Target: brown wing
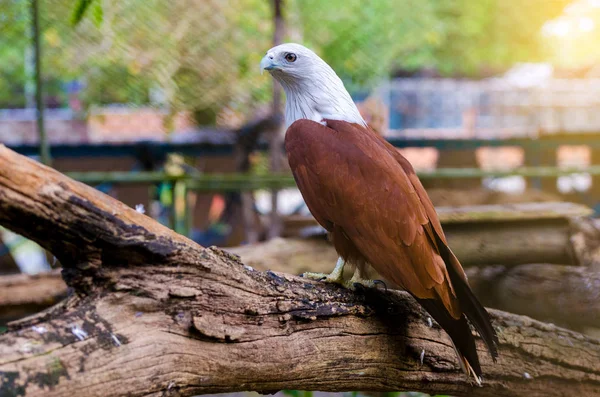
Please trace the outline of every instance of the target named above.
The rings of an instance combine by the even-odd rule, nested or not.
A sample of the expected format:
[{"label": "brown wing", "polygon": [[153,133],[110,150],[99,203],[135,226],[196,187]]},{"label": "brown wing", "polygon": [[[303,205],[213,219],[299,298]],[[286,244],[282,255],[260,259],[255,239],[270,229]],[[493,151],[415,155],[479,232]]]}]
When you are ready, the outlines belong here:
[{"label": "brown wing", "polygon": [[[394,154],[396,159],[408,176],[424,207],[430,223],[424,226],[427,232],[447,266],[446,270],[449,277],[452,293],[458,300],[460,304],[460,309],[473,324],[484,340],[494,360],[498,355],[497,349],[498,339],[487,312],[473,293],[468,284],[466,275],[460,263],[448,245],[434,206],[410,163],[388,142],[377,134],[378,139]],[[421,302],[439,322],[451,323],[450,319],[443,320],[444,313],[440,313],[439,308],[432,302],[425,302]],[[459,348],[469,356],[468,349],[465,345],[459,346],[467,341],[463,340],[457,343]],[[433,315],[432,311],[437,311],[437,315]],[[455,321],[453,327],[458,325]],[[465,326],[460,324],[459,328]],[[457,338],[453,337],[456,343]]]},{"label": "brown wing", "polygon": [[487,312],[471,291],[461,265],[448,246],[440,223],[432,203],[409,162],[390,144],[368,128],[341,121],[327,120],[327,126],[308,120],[298,120],[289,127],[286,136],[286,149],[293,174],[307,205],[319,223],[334,235],[334,244],[340,255],[345,255],[336,244],[336,232],[351,241],[355,250],[382,275],[412,293],[450,336],[465,372],[481,377],[481,369],[474,340],[466,318],[474,325],[484,340],[494,360],[497,356],[498,339]]},{"label": "brown wing", "polygon": [[402,286],[417,298],[441,300],[447,311],[455,318],[460,318],[462,314],[443,259],[438,248],[438,242],[432,230],[439,230],[440,241],[446,243],[436,215],[432,223],[427,209],[411,178],[398,160],[397,151],[388,147],[386,142],[369,129],[340,121],[327,120],[328,127],[308,120],[297,120],[288,130],[286,136],[286,149],[294,176],[307,205],[319,223],[327,229],[340,228],[372,266],[387,279]]},{"label": "brown wing", "polygon": [[450,264],[461,278],[466,282],[467,280],[464,270],[455,256],[452,252],[449,247],[435,208],[421,182],[409,161],[400,154],[396,148],[379,135],[375,135],[394,155],[396,159],[408,176],[414,188],[417,193],[429,219],[429,224],[424,226],[433,241],[438,245],[438,251],[446,251],[449,256],[449,260]]}]

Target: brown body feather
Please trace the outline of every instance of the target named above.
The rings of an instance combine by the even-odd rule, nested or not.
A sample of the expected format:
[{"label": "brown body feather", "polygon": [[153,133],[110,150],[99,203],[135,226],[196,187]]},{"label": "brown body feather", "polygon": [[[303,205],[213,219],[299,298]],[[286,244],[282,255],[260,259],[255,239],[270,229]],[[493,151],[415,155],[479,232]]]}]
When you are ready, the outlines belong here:
[{"label": "brown body feather", "polygon": [[326,120],[327,126],[309,120],[299,119],[288,128],[285,143],[290,165],[298,186],[310,211],[320,224],[329,231],[335,249],[342,258],[359,267],[370,265],[386,279],[410,292],[449,334],[464,364],[480,376],[481,371],[473,337],[465,317],[469,319],[483,338],[493,358],[497,356],[497,338],[487,313],[470,290],[462,267],[448,246],[440,223],[432,203],[409,162],[390,144],[369,128],[337,120]]}]

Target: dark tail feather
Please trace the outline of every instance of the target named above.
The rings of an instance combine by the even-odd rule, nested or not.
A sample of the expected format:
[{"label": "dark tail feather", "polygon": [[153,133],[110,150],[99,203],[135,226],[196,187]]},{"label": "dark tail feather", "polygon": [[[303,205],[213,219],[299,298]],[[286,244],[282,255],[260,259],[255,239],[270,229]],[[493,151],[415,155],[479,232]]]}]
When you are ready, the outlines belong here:
[{"label": "dark tail feather", "polygon": [[[448,271],[452,285],[459,301],[460,307],[464,314],[475,328],[483,339],[494,362],[496,362],[498,355],[497,344],[498,346],[498,337],[493,327],[488,313],[478,300],[465,280],[457,272],[456,267],[446,261]],[[459,261],[452,252],[449,252],[450,261]]]},{"label": "dark tail feather", "polygon": [[453,318],[441,302],[437,300],[427,299],[416,299],[432,316],[449,335],[459,356],[461,367],[468,375],[472,370],[479,384],[482,373],[476,349],[475,341],[467,320],[474,326],[484,341],[495,363],[498,356],[498,337],[493,327],[488,313],[473,293],[463,274],[457,273],[463,271],[459,261],[445,243],[436,236],[437,244],[440,249],[440,253],[445,262],[452,286],[459,302],[463,314],[460,319]]},{"label": "dark tail feather", "polygon": [[[493,327],[488,313],[479,301],[472,291],[466,280],[466,277],[458,259],[446,244],[436,235],[436,244],[445,263],[454,290],[460,305],[461,310],[478,332],[484,341],[495,363],[498,356],[497,344],[498,346],[498,337]],[[462,274],[458,274],[459,270]]]},{"label": "dark tail feather", "polygon": [[441,301],[430,299],[416,299],[449,335],[459,356],[460,365],[464,372],[469,375],[469,367],[474,373],[478,382],[482,375],[481,369],[476,349],[475,340],[468,323],[464,315],[459,319],[453,318],[447,310]]}]

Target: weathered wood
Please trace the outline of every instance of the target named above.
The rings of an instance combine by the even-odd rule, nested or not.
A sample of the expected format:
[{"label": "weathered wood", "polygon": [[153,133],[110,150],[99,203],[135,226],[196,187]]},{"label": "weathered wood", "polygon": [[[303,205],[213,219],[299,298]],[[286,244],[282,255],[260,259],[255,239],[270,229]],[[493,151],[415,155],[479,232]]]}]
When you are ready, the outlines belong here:
[{"label": "weathered wood", "polygon": [[288,275],[253,270],[228,253],[215,249],[204,249],[111,198],[0,147],[0,222],[45,246],[60,257],[66,281],[76,292],[65,304],[39,316],[13,324],[8,332],[0,336],[0,396],[189,396],[204,393],[249,390],[269,392],[285,388],[315,390],[407,390],[475,396],[560,396],[570,394],[591,396],[600,394],[600,341],[524,317],[492,310],[491,314],[500,337],[500,361],[494,365],[478,340],[485,380],[482,388],[469,384],[457,366],[454,351],[447,336],[435,324],[429,327],[426,314],[404,293],[367,290],[358,293]]},{"label": "weathered wood", "polygon": [[[596,282],[599,277],[597,272],[581,267],[569,267],[544,264],[543,266],[531,265],[518,266],[512,271],[503,266],[485,267],[481,269],[471,268],[467,271],[474,290],[488,306],[515,313],[529,315],[537,319],[550,321],[571,327],[590,326],[600,326],[600,296],[600,285]],[[310,271],[329,272],[337,259],[337,255],[330,244],[321,239],[276,238],[263,243],[231,248],[227,251],[240,255],[244,263],[259,270],[271,270],[296,274]],[[0,323],[10,317],[15,318],[23,313],[29,314],[56,303],[56,299],[66,293],[66,287],[57,272],[51,275],[26,276],[22,275],[0,278]],[[39,290],[39,283],[46,286],[51,290]]]},{"label": "weathered wood", "polygon": [[497,266],[485,268],[471,268],[467,270],[470,282],[475,292],[486,306],[492,307],[510,312],[528,315],[539,320],[557,323],[572,329],[584,329],[588,327],[600,327],[600,273],[596,272],[584,267],[565,266],[546,264],[529,264],[507,269],[501,266]]},{"label": "weathered wood", "polygon": [[[573,329],[582,329],[586,327],[600,327],[600,273],[589,268],[546,264],[527,264],[512,268],[503,266],[471,267],[466,269],[470,283],[476,294],[486,306],[519,314],[528,315],[539,320],[548,321],[567,326]],[[300,274],[307,271],[320,272],[330,272],[337,258],[335,251],[329,243],[322,239],[290,239],[276,239],[255,245],[231,248],[230,251],[239,255],[243,262],[261,270],[271,269],[276,271]],[[373,274],[376,279],[380,276]]]},{"label": "weathered wood", "polygon": [[[582,247],[575,252],[571,237],[572,227],[570,222],[561,219],[540,221],[480,222],[451,222],[444,225],[444,231],[451,247],[456,255],[464,266],[483,266],[492,264],[515,265],[542,262],[576,265],[580,264],[580,256],[575,254],[580,252],[582,259],[590,255],[586,244],[591,241],[582,241]],[[295,222],[304,225],[300,228],[296,228],[299,236],[325,237],[325,231],[311,218],[304,217],[303,221]]]},{"label": "weathered wood", "polygon": [[[476,266],[493,264],[514,265],[544,262],[576,265],[589,263],[590,251],[600,245],[600,228],[596,228],[597,239],[583,239],[576,248],[571,238],[573,230],[573,223],[585,216],[591,215],[593,211],[587,207],[573,203],[545,202],[543,203],[528,203],[455,207],[437,207],[436,210],[442,223],[451,248],[464,266]],[[299,235],[324,235],[325,231],[316,222],[312,217],[302,216],[296,216],[288,218],[286,228]]]},{"label": "weathered wood", "polygon": [[[544,258],[547,262],[579,264],[593,267],[600,263],[600,230],[595,219],[580,217],[591,212],[587,207],[568,203],[549,203],[545,204],[489,205],[459,208],[443,207],[437,208],[453,246],[460,257],[467,258],[464,265],[477,265],[493,263],[518,263],[537,262]],[[318,239],[307,240],[303,239],[290,238],[286,239],[274,239],[258,245],[249,245],[231,248],[230,251],[242,256],[246,264],[262,269],[270,269],[298,274],[308,271],[329,271],[337,258],[335,253],[327,243],[320,244]],[[23,301],[19,311],[14,315],[29,314],[45,307],[43,301],[35,294],[30,296],[32,305],[28,305]],[[303,228],[316,225],[313,218],[302,216],[288,217],[288,221],[297,226],[297,231]],[[502,217],[516,221],[521,219],[523,223],[511,223],[509,228],[501,221]],[[0,322],[7,318],[2,312],[2,299],[0,299]],[[569,226],[563,220],[571,217],[575,218]],[[47,306],[54,304],[55,300],[48,300]],[[528,223],[528,220],[536,220],[544,222]],[[474,224],[467,228],[465,224]],[[570,251],[573,245],[574,254]],[[506,310],[503,306],[495,306]]]},{"label": "weathered wood", "polygon": [[323,239],[319,238],[304,239],[302,238],[275,238],[264,242],[236,247],[227,248],[228,252],[233,253],[241,257],[243,263],[259,270],[271,270],[281,272],[290,273],[298,275],[308,271],[315,272],[328,272],[332,270],[337,260],[338,256],[330,243]]},{"label": "weathered wood", "polygon": [[34,275],[21,274],[4,276],[0,277],[0,324],[23,317],[27,315],[33,314],[59,302],[67,296],[67,288],[59,272],[54,270],[53,272]]},{"label": "weathered wood", "polygon": [[519,222],[528,220],[532,221],[567,220],[574,218],[593,215],[593,211],[588,207],[579,204],[564,202],[544,202],[540,203],[524,203],[493,205],[463,206],[461,207],[437,207],[436,210],[443,224],[468,223],[481,223],[504,222],[514,221]]},{"label": "weathered wood", "polygon": [[593,218],[580,218],[572,221],[572,228],[570,242],[573,249],[574,255],[580,265],[585,266],[595,271],[600,272],[600,220]]},{"label": "weathered wood", "polygon": [[[530,203],[519,203],[484,205],[450,206],[436,206],[436,211],[438,214],[440,221],[443,225],[456,224],[475,224],[487,223],[516,221],[514,222],[531,221],[566,220],[593,215],[593,210],[586,206],[580,204],[565,202],[532,202]],[[305,227],[318,225],[316,221],[311,217],[299,215],[296,215],[287,217],[286,221],[292,225],[298,223],[301,227]]]},{"label": "weathered wood", "polygon": [[496,221],[488,223],[454,223],[444,226],[444,230],[451,248],[464,266],[479,266],[493,264],[500,264],[510,266],[531,263],[539,263],[543,262],[575,265],[579,263],[574,255],[570,241],[571,231],[570,223],[566,220],[545,220],[543,221],[510,221],[504,222]]}]

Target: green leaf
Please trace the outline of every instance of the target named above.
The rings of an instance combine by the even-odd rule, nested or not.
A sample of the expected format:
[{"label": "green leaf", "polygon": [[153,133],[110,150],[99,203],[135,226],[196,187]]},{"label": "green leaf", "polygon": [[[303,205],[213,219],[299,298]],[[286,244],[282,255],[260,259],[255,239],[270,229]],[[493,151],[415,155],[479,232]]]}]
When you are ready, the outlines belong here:
[{"label": "green leaf", "polygon": [[73,27],[79,24],[85,15],[85,14],[90,7],[96,0],[78,0],[73,11],[71,18],[71,23]]},{"label": "green leaf", "polygon": [[92,19],[97,28],[98,27],[102,24],[103,20],[103,10],[102,6],[100,2],[95,2],[95,3],[92,10]]}]

